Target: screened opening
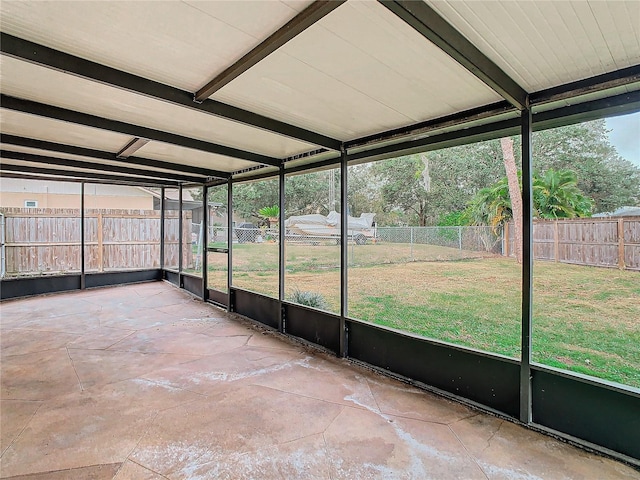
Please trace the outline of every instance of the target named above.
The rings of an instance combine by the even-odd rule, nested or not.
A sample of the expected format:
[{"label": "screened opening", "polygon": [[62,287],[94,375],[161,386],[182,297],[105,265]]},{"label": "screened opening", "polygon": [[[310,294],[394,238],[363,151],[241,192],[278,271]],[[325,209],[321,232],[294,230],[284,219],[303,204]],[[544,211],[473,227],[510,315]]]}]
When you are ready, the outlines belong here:
[{"label": "screened opening", "polygon": [[540,363],[640,388],[640,146],[637,140],[640,113],[615,118],[603,119],[534,133],[534,251],[533,360]]},{"label": "screened opening", "polygon": [[202,276],[202,262],[205,237],[203,218],[204,214],[203,210],[203,187],[197,186],[182,188],[183,233],[182,240],[182,271],[189,274],[200,277]]},{"label": "screened opening", "polygon": [[81,221],[80,217],[81,193],[81,183],[24,179],[3,178],[0,199],[0,236],[2,244],[1,269],[3,278],[22,277],[46,275],[60,275],[79,272],[81,268]]},{"label": "screened opening", "polygon": [[208,207],[207,230],[207,284],[208,288],[215,289],[227,293],[228,257],[228,188],[227,184],[208,188]]},{"label": "screened opening", "polygon": [[178,271],[179,267],[180,247],[180,223],[179,189],[175,188],[164,188],[164,268],[170,270]]},{"label": "screened opening", "polygon": [[85,272],[101,272],[140,269],[160,268],[160,211],[154,208],[154,192],[140,187],[89,183],[84,186],[85,248]]},{"label": "screened opening", "polygon": [[341,246],[340,235],[341,231],[340,218],[340,171],[338,167],[326,170],[301,174],[286,175],[285,183],[285,299],[294,303],[335,313],[340,313],[340,272]]},{"label": "screened opening", "polygon": [[233,199],[233,215],[234,221],[232,255],[233,266],[232,275],[233,286],[251,291],[275,298],[279,297],[279,246],[277,242],[279,233],[279,226],[271,212],[264,210],[279,206],[279,183],[277,178],[273,178],[244,183],[234,184],[232,189]]},{"label": "screened opening", "polygon": [[348,316],[421,336],[515,358],[520,357],[521,288],[522,269],[516,258],[510,256],[505,243],[505,226],[511,214],[510,197],[506,176],[505,157],[514,173],[520,163],[519,140],[507,138],[504,152],[500,140],[496,140],[423,153],[349,167],[349,210],[354,217],[361,218],[368,212],[376,213],[372,236],[364,242],[351,241],[348,248]]}]

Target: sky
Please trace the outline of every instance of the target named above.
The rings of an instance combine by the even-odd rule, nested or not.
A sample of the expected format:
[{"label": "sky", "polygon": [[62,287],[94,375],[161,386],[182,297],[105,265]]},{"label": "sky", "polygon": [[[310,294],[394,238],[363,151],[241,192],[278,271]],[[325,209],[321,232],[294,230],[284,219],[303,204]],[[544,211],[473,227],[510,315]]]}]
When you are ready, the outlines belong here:
[{"label": "sky", "polygon": [[616,117],[606,118],[606,124],[607,128],[612,130],[609,134],[610,141],[616,148],[620,156],[630,161],[640,168],[640,112],[632,114]]}]

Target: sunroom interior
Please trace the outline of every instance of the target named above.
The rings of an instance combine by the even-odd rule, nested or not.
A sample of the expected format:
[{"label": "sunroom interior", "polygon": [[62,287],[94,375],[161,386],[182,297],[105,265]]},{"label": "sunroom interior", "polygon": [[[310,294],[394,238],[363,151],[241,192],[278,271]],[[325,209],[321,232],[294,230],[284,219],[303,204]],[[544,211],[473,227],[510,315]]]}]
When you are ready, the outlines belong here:
[{"label": "sunroom interior", "polygon": [[[57,215],[75,236],[65,240],[70,248],[68,264],[50,271],[5,276],[5,224],[12,209],[3,204],[3,257],[2,300],[139,282],[166,281],[208,302],[331,353],[498,416],[634,465],[640,465],[640,389],[634,385],[542,363],[533,355],[536,343],[536,298],[534,292],[533,202],[534,132],[640,112],[640,2],[606,2],[329,1],[285,0],[264,2],[1,2],[1,182],[34,185],[44,181],[63,185],[74,206],[61,205]],[[356,256],[367,256],[349,233],[350,205],[358,167],[407,155],[474,144],[515,136],[522,169],[522,260],[513,289],[502,293],[517,312],[517,332],[510,353],[466,345],[405,330],[392,320],[385,324],[364,313],[382,307],[374,302],[358,311],[352,300],[374,270],[358,270]],[[330,247],[289,239],[285,228],[238,230],[245,217],[236,209],[239,188],[269,183],[278,212],[273,224],[285,225],[298,191],[289,187],[292,179],[320,173],[331,178],[332,204],[340,215],[335,242],[322,267],[332,273],[309,281],[326,283],[332,301],[318,309],[291,300],[290,290],[298,284],[292,255]],[[142,255],[127,257],[118,246],[140,244],[143,232],[103,233],[96,225],[132,225],[99,210],[104,195],[122,200],[115,209],[139,209],[123,192],[133,186],[156,202],[147,213],[127,213],[151,230],[157,241]],[[396,298],[411,298],[413,286],[390,274],[378,282],[396,283]],[[27,238],[16,255],[47,255]],[[25,218],[38,218],[47,204],[35,202]],[[240,234],[261,238],[253,255]],[[640,239],[625,248],[640,258]],[[638,364],[631,357],[622,360],[633,370]],[[640,319],[626,318],[637,333]],[[464,258],[456,257],[458,268],[466,269]],[[557,329],[562,329],[570,318],[560,318]]]}]

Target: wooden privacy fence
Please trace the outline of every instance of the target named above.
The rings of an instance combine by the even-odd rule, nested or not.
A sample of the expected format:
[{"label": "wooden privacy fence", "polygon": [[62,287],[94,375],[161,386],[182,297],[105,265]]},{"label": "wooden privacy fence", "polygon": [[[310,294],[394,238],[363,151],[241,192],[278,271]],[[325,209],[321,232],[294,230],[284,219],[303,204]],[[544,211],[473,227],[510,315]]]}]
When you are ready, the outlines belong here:
[{"label": "wooden privacy fence", "polygon": [[[0,210],[4,214],[5,268],[7,276],[76,272],[80,271],[81,251],[81,221],[79,209],[40,209],[4,208]],[[85,272],[148,268],[160,268],[160,211],[150,210],[87,209],[85,213]],[[177,269],[179,249],[179,213],[175,211],[165,211],[165,267]],[[186,210],[183,214],[183,256],[186,266],[192,262],[191,235],[191,212]]]},{"label": "wooden privacy fence", "polygon": [[[640,217],[616,217],[565,219],[553,221],[549,220],[535,220],[533,232],[534,259],[566,263],[633,270],[640,271]],[[513,223],[505,225],[504,236],[504,254],[508,256],[514,254]]]}]

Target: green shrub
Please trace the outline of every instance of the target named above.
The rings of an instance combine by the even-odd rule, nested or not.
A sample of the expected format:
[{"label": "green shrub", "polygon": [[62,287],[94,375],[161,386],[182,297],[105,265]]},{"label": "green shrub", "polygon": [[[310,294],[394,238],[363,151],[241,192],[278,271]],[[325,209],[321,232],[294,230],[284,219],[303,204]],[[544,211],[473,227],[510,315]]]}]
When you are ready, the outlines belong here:
[{"label": "green shrub", "polygon": [[280,210],[278,205],[274,205],[272,206],[264,207],[259,210],[258,213],[261,217],[268,218],[278,218]]},{"label": "green shrub", "polygon": [[306,291],[302,291],[296,288],[287,298],[290,302],[310,307],[324,310],[328,310],[329,306],[322,294],[316,292]]}]

